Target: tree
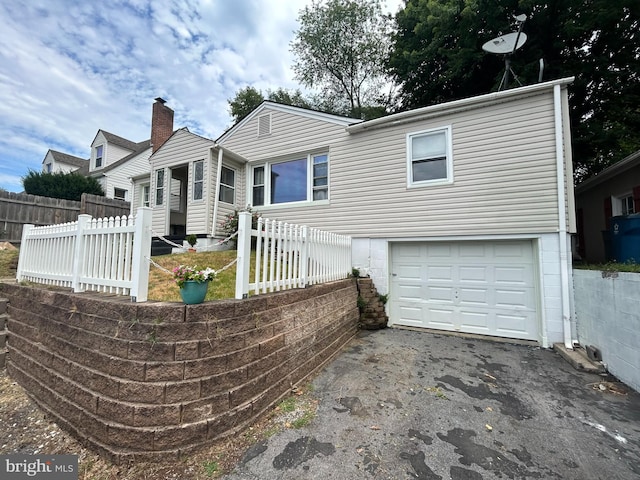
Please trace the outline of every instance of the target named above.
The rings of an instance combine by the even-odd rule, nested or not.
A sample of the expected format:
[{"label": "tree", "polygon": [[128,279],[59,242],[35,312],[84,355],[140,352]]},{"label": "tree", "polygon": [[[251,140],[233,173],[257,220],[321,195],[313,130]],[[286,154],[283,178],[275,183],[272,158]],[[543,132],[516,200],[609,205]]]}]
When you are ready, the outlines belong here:
[{"label": "tree", "polygon": [[265,100],[262,92],[250,86],[248,86],[238,91],[233,99],[228,100],[231,115],[235,123],[239,122],[261,104]]},{"label": "tree", "polygon": [[58,172],[54,173],[38,172],[30,170],[26,176],[22,179],[23,187],[26,193],[34,195],[56,198],[80,201],[83,193],[86,193],[103,196],[104,192],[101,186],[95,178],[91,177],[86,177],[76,172],[66,173]]},{"label": "tree", "polygon": [[481,45],[492,38],[515,30],[511,15],[524,13],[528,15],[523,31],[528,35],[528,41],[512,58],[512,68],[524,85],[538,82],[540,58],[545,61],[544,80],[572,76],[577,78],[569,90],[573,140],[573,149],[577,180],[594,173],[640,148],[640,42],[638,13],[633,0],[550,0],[546,2],[531,0],[407,0],[405,7],[396,15],[397,32],[394,36],[388,64],[391,73],[400,85],[401,109],[410,109],[497,90],[504,70],[502,57],[482,52]]},{"label": "tree", "polygon": [[262,91],[250,86],[247,86],[237,92],[233,99],[228,100],[231,114],[235,123],[237,123],[249,114],[263,102],[267,99],[278,103],[306,108],[313,108],[312,102],[304,97],[300,90],[288,90],[281,87],[273,91],[267,89],[267,97],[263,95]]},{"label": "tree", "polygon": [[291,50],[297,57],[293,68],[297,78],[305,87],[321,89],[320,97],[329,100],[327,104],[343,113],[358,117],[367,111],[367,107],[389,106],[394,92],[383,93],[383,89],[391,84],[385,69],[385,60],[388,55],[390,40],[390,18],[383,16],[379,0],[328,0],[324,3],[314,0],[301,11],[299,19],[300,25],[291,44]]}]

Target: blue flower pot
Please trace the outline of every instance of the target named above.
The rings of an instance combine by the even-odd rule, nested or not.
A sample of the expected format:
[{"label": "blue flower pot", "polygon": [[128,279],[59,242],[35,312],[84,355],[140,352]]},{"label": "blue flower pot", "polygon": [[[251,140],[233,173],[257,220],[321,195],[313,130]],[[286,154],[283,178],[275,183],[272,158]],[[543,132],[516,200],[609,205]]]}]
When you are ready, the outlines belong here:
[{"label": "blue flower pot", "polygon": [[180,294],[184,304],[198,304],[203,302],[206,296],[209,282],[186,281],[183,286],[180,290]]}]

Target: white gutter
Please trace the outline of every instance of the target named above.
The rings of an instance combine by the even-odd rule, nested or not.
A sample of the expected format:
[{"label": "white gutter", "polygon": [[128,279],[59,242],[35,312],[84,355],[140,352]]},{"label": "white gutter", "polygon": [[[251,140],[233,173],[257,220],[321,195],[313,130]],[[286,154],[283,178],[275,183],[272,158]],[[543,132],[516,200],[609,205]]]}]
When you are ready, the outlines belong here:
[{"label": "white gutter", "polygon": [[221,169],[223,157],[223,150],[220,146],[216,144],[212,149],[218,148],[218,159],[216,171],[216,179],[215,192],[213,213],[212,226],[212,236],[215,237],[216,233],[217,218],[219,203],[220,184],[221,178]]},{"label": "white gutter", "polygon": [[554,97],[554,112],[556,155],[557,178],[559,235],[559,251],[561,286],[561,301],[564,341],[566,349],[573,349],[571,326],[571,314],[569,278],[567,220],[565,195],[564,143],[562,109],[562,94],[560,84],[556,84],[553,89]]}]

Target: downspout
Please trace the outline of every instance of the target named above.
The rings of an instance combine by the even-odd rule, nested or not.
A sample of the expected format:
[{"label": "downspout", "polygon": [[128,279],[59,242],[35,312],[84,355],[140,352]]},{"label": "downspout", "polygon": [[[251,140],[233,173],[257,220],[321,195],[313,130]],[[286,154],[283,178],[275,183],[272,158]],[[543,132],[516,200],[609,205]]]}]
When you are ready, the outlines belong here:
[{"label": "downspout", "polygon": [[216,233],[217,217],[219,206],[220,180],[221,182],[221,170],[223,155],[223,148],[216,144],[213,148],[218,148],[218,159],[216,167],[216,177],[215,192],[212,225],[212,238],[213,236],[215,239]]},{"label": "downspout", "polygon": [[562,109],[562,103],[561,86],[556,84],[554,87],[554,112],[556,155],[559,229],[558,231],[559,239],[559,246],[561,286],[561,301],[564,341],[566,349],[573,349],[572,335],[571,330],[571,311],[569,287],[569,271],[568,258],[566,200],[564,158],[564,143]]}]

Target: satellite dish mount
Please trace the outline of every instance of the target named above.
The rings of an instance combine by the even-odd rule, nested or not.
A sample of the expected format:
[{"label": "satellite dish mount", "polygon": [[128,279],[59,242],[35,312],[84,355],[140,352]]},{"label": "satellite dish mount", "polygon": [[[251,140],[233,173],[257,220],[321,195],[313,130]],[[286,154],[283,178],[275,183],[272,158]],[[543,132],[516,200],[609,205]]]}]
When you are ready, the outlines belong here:
[{"label": "satellite dish mount", "polygon": [[517,49],[521,48],[525,43],[527,39],[527,35],[522,32],[523,25],[527,18],[527,14],[522,14],[514,17],[518,30],[515,32],[500,36],[485,43],[481,48],[489,53],[504,55],[505,69],[499,86],[498,91],[508,88],[510,73],[520,86],[522,85],[517,76],[511,67],[511,57]]}]

